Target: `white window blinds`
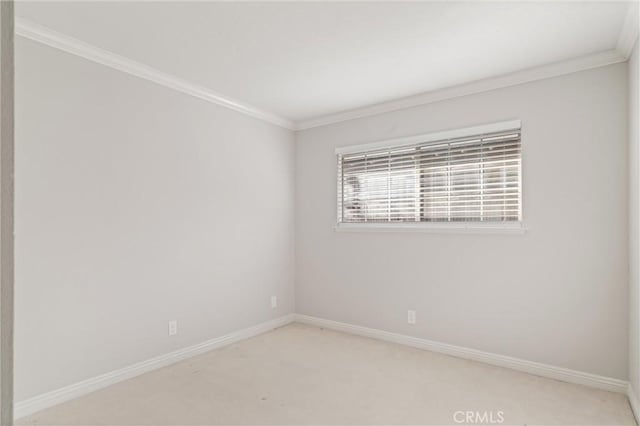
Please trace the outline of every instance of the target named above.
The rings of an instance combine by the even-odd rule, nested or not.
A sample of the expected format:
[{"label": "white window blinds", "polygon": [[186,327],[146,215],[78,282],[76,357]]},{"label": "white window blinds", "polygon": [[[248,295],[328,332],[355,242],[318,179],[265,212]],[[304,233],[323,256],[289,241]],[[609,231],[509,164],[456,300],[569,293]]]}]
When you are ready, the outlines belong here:
[{"label": "white window blinds", "polygon": [[517,222],[521,220],[521,140],[519,127],[503,131],[383,148],[338,154],[338,223],[383,222]]}]

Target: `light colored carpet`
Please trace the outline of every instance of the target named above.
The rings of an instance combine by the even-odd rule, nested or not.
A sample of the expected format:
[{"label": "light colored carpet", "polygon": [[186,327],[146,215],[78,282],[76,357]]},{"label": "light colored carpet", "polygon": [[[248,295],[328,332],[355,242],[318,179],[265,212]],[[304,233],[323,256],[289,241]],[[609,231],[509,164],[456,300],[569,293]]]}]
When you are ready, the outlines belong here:
[{"label": "light colored carpet", "polygon": [[[18,425],[193,425],[216,424],[413,424],[448,425],[464,419],[457,411],[470,411],[493,416],[494,423],[504,418],[504,425],[634,425],[634,419],[624,395],[588,388],[399,345],[299,324],[292,324],[276,330],[132,379],[22,419]],[[487,424],[492,419],[479,417]]]}]

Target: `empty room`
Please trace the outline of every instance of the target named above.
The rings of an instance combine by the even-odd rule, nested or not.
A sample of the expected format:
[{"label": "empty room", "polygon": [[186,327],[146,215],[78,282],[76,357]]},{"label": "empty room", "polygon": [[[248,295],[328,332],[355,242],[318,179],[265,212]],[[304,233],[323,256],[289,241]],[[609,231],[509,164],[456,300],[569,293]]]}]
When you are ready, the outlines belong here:
[{"label": "empty room", "polygon": [[0,417],[2,425],[634,425],[640,413],[640,152],[638,128],[638,1],[430,2],[0,1]]}]

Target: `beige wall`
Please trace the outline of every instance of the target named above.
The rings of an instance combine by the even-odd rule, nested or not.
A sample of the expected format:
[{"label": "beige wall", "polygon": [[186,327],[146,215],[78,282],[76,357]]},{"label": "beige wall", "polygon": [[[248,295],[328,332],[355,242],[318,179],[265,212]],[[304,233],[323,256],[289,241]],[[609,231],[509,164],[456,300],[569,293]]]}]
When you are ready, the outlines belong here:
[{"label": "beige wall", "polygon": [[12,423],[13,417],[13,359],[14,267],[14,6],[13,1],[2,1],[0,5],[0,164],[0,324],[0,425],[8,425]]},{"label": "beige wall", "polygon": [[[294,137],[292,132],[65,53],[19,38],[16,49],[17,140],[16,165],[16,401],[293,312]],[[177,319],[179,335],[167,337],[167,321]],[[270,308],[270,295],[277,295],[281,302],[277,309]]]},{"label": "beige wall", "polygon": [[[628,271],[627,244],[627,64],[610,66],[303,131],[297,133],[296,156],[296,309],[299,313],[381,329],[626,380],[627,376]],[[494,122],[511,119],[522,119],[523,169],[523,213],[528,232],[523,235],[495,235],[361,232],[353,233],[333,231],[336,218],[335,147]],[[417,310],[417,325],[407,325],[407,309]]]},{"label": "beige wall", "polygon": [[638,43],[637,40],[628,64],[629,106],[629,160],[630,174],[629,197],[629,238],[630,282],[629,294],[630,308],[629,341],[629,380],[637,397],[640,393],[640,289],[640,277],[639,273],[640,261],[639,241],[640,237],[640,188],[639,184],[640,146],[638,127],[638,117],[640,113],[638,109],[639,88],[638,81],[640,71],[638,67]]}]

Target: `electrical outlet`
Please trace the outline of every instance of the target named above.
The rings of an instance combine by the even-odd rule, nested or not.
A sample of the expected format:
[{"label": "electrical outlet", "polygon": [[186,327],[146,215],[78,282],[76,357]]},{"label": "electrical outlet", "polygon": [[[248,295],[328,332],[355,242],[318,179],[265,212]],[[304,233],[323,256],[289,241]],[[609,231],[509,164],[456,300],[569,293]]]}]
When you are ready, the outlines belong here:
[{"label": "electrical outlet", "polygon": [[276,308],[277,306],[278,301],[277,300],[277,296],[271,296],[271,308]]},{"label": "electrical outlet", "polygon": [[407,321],[410,324],[415,324],[416,322],[416,311],[412,310],[408,310]]},{"label": "electrical outlet", "polygon": [[173,321],[169,321],[168,326],[168,335],[171,336],[176,335],[177,333],[177,321],[175,320],[171,320]]}]

